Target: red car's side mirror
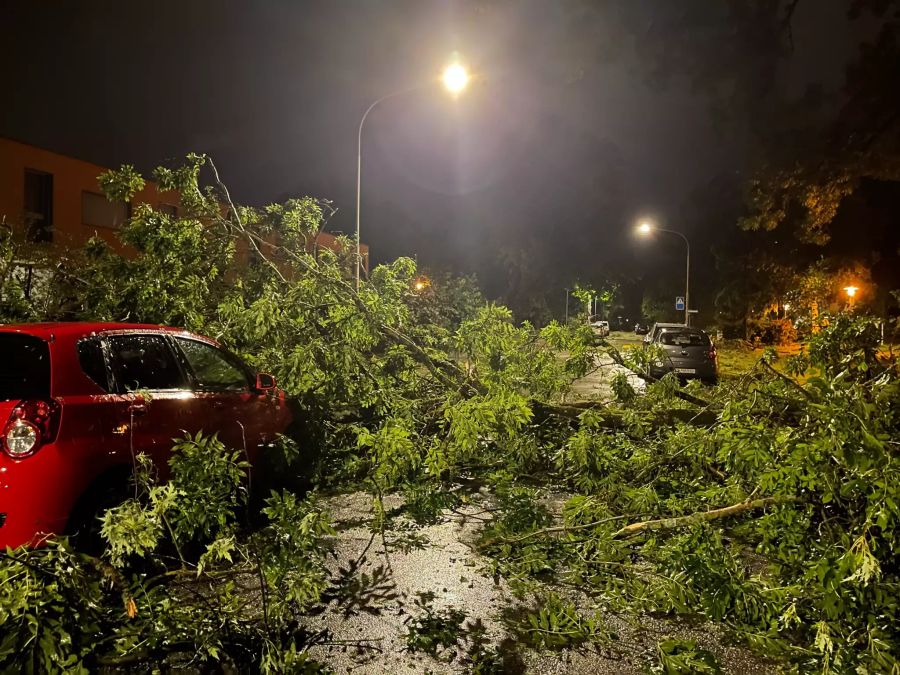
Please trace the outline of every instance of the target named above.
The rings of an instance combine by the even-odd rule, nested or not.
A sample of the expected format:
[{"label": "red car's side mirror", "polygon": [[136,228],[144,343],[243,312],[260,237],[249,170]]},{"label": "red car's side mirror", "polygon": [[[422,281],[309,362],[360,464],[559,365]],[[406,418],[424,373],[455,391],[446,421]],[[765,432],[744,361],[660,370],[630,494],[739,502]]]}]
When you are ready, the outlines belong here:
[{"label": "red car's side mirror", "polygon": [[256,378],[256,384],[255,388],[259,391],[271,391],[275,389],[277,385],[275,377],[271,374],[259,373]]}]

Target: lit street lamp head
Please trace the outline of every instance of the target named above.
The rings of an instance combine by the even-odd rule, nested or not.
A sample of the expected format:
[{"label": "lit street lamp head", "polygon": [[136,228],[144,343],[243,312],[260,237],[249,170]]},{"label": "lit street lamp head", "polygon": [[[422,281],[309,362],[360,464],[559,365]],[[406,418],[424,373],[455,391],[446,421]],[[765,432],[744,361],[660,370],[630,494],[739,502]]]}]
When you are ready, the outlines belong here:
[{"label": "lit street lamp head", "polygon": [[468,84],[470,77],[465,67],[458,63],[455,63],[448,66],[444,71],[442,77],[443,84],[447,90],[453,94],[458,94],[462,92]]},{"label": "lit street lamp head", "polygon": [[643,222],[638,226],[637,231],[640,235],[645,236],[649,235],[652,231],[652,225],[647,222]]},{"label": "lit street lamp head", "polygon": [[858,291],[858,287],[854,286],[848,286],[843,289],[845,291],[849,298],[854,298]]}]

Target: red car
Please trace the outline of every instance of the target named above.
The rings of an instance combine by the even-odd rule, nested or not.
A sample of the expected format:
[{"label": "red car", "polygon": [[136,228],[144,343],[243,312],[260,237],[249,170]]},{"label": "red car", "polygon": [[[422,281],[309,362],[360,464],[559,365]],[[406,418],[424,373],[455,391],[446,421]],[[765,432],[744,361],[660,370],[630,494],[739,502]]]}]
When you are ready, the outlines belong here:
[{"label": "red car", "polygon": [[153,458],[162,478],[166,478],[173,439],[198,432],[217,433],[227,447],[246,450],[250,462],[289,425],[292,419],[283,394],[271,375],[258,374],[214,341],[182,330],[151,325],[103,323],[49,323],[0,326],[0,425],[0,547],[35,544],[48,535],[67,532],[84,525],[83,517],[94,517],[110,492],[121,494],[131,475],[133,453],[145,452]]}]

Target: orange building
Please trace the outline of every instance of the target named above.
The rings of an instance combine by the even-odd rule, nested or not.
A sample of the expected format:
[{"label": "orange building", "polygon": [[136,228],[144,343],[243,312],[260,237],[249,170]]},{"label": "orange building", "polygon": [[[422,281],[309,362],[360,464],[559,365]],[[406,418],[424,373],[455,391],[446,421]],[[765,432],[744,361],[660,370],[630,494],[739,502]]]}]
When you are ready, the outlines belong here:
[{"label": "orange building", "polygon": [[[114,233],[128,219],[130,204],[108,201],[100,189],[97,179],[107,168],[12,140],[0,137],[0,221],[11,227],[16,236],[27,242],[42,244],[60,252],[82,245],[96,233],[117,248],[121,247]],[[175,192],[158,192],[154,183],[148,181],[144,189],[137,194],[133,203],[146,203],[177,216],[180,198]]]},{"label": "orange building", "polygon": [[[47,247],[51,251],[61,252],[81,246],[96,234],[118,250],[123,248],[114,233],[127,219],[133,205],[143,203],[174,216],[178,214],[181,199],[177,192],[158,191],[155,183],[149,180],[130,203],[108,201],[100,189],[97,178],[109,168],[15,141],[0,137],[0,222],[11,228],[17,238]],[[310,246],[340,250],[335,236],[322,232]],[[368,269],[368,245],[360,246],[365,269]]]}]

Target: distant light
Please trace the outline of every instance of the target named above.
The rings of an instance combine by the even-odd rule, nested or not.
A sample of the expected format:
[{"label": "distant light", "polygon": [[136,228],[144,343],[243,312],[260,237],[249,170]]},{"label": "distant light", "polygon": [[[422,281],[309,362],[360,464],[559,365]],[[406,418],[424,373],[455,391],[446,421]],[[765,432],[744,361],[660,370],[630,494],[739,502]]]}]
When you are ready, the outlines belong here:
[{"label": "distant light", "polygon": [[653,228],[651,224],[647,222],[643,222],[638,226],[637,231],[640,234],[644,236],[648,235],[652,232]]},{"label": "distant light", "polygon": [[414,287],[416,291],[421,291],[425,289],[426,285],[423,281],[419,280],[421,281],[416,281]]},{"label": "distant light", "polygon": [[850,298],[854,298],[857,293],[859,289],[858,287],[854,286],[848,286],[843,289]]},{"label": "distant light", "polygon": [[450,64],[444,71],[442,77],[443,83],[447,90],[454,94],[459,94],[468,84],[470,77],[465,67],[458,63]]},{"label": "distant light", "polygon": [[783,308],[785,312],[789,310],[791,306],[789,303],[784,303]]}]

